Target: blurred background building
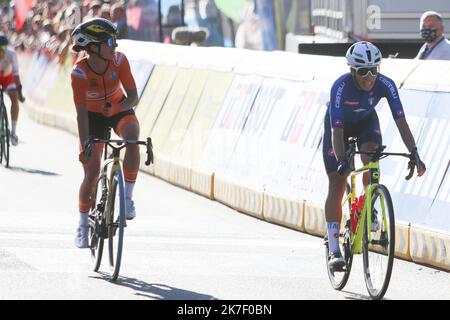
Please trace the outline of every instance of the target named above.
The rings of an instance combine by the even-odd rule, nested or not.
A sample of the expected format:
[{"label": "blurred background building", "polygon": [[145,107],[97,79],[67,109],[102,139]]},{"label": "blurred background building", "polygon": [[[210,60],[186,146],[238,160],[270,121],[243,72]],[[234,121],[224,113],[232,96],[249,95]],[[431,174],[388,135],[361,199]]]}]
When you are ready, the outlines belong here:
[{"label": "blurred background building", "polygon": [[28,49],[45,49],[49,55],[66,51],[60,45],[70,43],[70,31],[80,22],[95,16],[104,17],[113,21],[119,29],[119,38],[169,43],[174,43],[174,33],[181,27],[185,30],[207,30],[205,39],[197,45],[234,47],[258,50],[284,50],[297,52],[341,54],[343,49],[350,43],[364,39],[376,42],[384,46],[411,47],[413,52],[421,42],[419,30],[419,19],[422,13],[429,10],[435,10],[442,14],[446,28],[450,28],[450,0],[444,0],[247,0],[80,0],[76,1],[58,0],[16,0],[10,1],[0,0],[1,13],[0,18],[0,31],[9,35],[15,46]]}]

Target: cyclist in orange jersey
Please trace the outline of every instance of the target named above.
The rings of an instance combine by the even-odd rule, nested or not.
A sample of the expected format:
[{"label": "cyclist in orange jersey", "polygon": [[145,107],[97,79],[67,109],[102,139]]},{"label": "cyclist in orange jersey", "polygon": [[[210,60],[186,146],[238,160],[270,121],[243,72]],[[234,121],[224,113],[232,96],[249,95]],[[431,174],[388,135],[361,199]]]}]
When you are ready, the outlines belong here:
[{"label": "cyclist in orange jersey", "polygon": [[[138,103],[138,96],[135,82],[131,72],[129,63],[124,53],[115,52],[117,28],[107,19],[95,18],[79,24],[72,33],[74,43],[73,50],[79,53],[82,49],[86,52],[86,56],[77,61],[73,67],[71,75],[74,102],[76,107],[80,148],[79,161],[83,164],[84,178],[81,184],[79,194],[79,206],[80,218],[75,240],[76,246],[80,248],[88,248],[88,213],[92,203],[96,185],[96,180],[100,170],[102,146],[93,149],[90,159],[86,159],[83,152],[84,146],[88,137],[107,139],[106,135],[108,128],[113,128],[116,134],[124,139],[137,140],[139,136],[139,123],[132,108]],[[136,215],[132,196],[140,161],[138,145],[127,145],[123,166],[125,181],[126,207],[127,219],[133,219]]]}]

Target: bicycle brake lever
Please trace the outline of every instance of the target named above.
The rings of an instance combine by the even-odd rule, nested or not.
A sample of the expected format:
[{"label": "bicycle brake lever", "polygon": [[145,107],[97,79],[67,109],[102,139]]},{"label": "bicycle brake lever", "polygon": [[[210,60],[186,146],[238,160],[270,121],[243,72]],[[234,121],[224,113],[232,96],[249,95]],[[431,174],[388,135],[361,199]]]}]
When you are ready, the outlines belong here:
[{"label": "bicycle brake lever", "polygon": [[153,149],[151,138],[147,138],[147,142],[146,146],[147,148],[146,154],[147,152],[147,159],[145,163],[146,166],[148,166],[152,163],[153,163],[154,158],[153,157],[153,152],[152,147]]},{"label": "bicycle brake lever", "polygon": [[408,175],[404,178],[407,180],[410,180],[412,177],[414,173],[415,169],[415,164],[410,160],[408,163],[408,167],[409,171]]}]

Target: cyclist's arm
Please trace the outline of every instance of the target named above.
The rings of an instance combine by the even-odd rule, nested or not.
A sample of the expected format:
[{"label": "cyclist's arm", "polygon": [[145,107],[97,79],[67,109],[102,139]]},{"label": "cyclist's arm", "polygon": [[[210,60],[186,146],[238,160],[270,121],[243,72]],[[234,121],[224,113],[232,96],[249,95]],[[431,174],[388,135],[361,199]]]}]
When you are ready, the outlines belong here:
[{"label": "cyclist's arm", "polygon": [[86,140],[89,134],[88,119],[88,112],[86,107],[82,106],[78,106],[76,107],[77,115],[77,121],[79,137],[80,145],[83,147]]},{"label": "cyclist's arm", "polygon": [[79,135],[80,145],[84,146],[85,141],[87,138],[89,133],[88,120],[88,112],[85,95],[87,90],[88,90],[86,73],[85,75],[84,71],[80,67],[76,66],[73,70],[71,74],[71,82],[73,94],[73,98],[77,113],[77,122]]},{"label": "cyclist's arm", "polygon": [[125,111],[131,109],[138,104],[138,96],[135,81],[133,76],[131,70],[127,57],[121,53],[119,54],[124,56],[121,57],[121,62],[119,68],[119,74],[120,80],[124,89],[126,93],[126,97],[120,104],[121,111]]},{"label": "cyclist's arm", "polygon": [[134,89],[130,89],[126,90],[126,98],[122,101],[119,103],[120,107],[121,110],[124,111],[131,109],[135,106],[136,106],[138,102],[138,97],[137,90],[135,87]]},{"label": "cyclist's arm", "polygon": [[344,129],[342,128],[332,128],[332,144],[335,155],[336,158],[338,162],[342,161],[346,159],[345,149],[344,138]]},{"label": "cyclist's arm", "polygon": [[418,159],[419,159],[417,164],[418,177],[423,176],[426,170],[425,164],[423,163],[418,154],[416,146],[415,140],[411,132],[408,124],[405,118],[401,118],[395,119],[397,127],[399,131],[403,141],[409,152],[417,154]]},{"label": "cyclist's arm", "polygon": [[405,117],[401,118],[399,118],[395,119],[396,124],[399,131],[402,139],[409,152],[412,152],[413,148],[416,146],[414,137],[413,136],[411,132],[408,124]]},{"label": "cyclist's arm", "polygon": [[330,120],[332,135],[332,144],[336,159],[338,162],[346,160],[345,148],[344,135],[344,118],[342,100],[343,91],[345,86],[345,82],[340,81],[336,81],[333,86],[331,90],[330,96],[329,111]]}]

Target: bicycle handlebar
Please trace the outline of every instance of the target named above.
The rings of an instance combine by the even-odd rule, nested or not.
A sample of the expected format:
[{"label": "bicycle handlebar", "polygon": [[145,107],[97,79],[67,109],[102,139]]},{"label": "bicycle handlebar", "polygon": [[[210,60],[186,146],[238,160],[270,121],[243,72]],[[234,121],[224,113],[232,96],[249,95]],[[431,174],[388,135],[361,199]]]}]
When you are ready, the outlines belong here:
[{"label": "bicycle handlebar", "polygon": [[370,161],[377,161],[384,158],[388,156],[400,156],[408,158],[410,160],[408,163],[408,168],[409,172],[405,178],[406,180],[410,180],[414,174],[416,166],[419,162],[416,158],[418,154],[410,153],[400,153],[382,152],[387,147],[383,145],[379,146],[376,150],[370,151],[356,151],[356,146],[355,148],[356,140],[354,139],[349,139],[350,148],[347,155],[349,159],[353,158],[355,154],[363,154],[372,156]]},{"label": "bicycle handlebar", "polygon": [[83,152],[85,159],[89,159],[91,155],[91,149],[93,145],[97,143],[101,143],[105,144],[109,146],[115,150],[120,150],[130,144],[145,145],[146,147],[147,158],[144,164],[148,166],[153,162],[154,158],[153,153],[153,148],[152,141],[150,137],[147,138],[147,141],[131,140],[121,140],[107,139],[103,139],[88,137],[85,143]]}]

